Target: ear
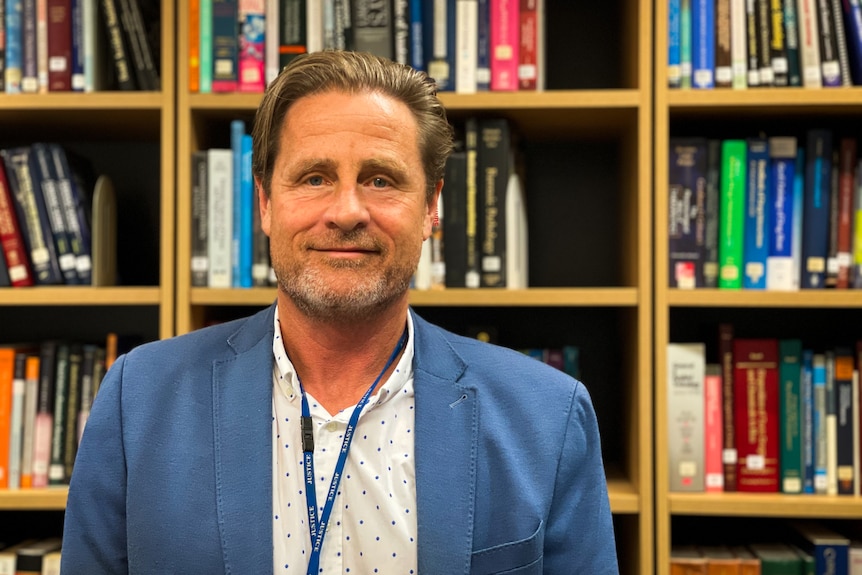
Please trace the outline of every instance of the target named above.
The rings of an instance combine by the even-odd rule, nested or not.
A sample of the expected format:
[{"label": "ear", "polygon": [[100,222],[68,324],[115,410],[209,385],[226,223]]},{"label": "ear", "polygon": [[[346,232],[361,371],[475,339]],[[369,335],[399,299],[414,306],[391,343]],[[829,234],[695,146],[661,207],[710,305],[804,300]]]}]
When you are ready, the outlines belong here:
[{"label": "ear", "polygon": [[437,182],[432,198],[428,204],[424,220],[423,233],[423,240],[427,240],[431,236],[433,228],[439,225],[439,198],[444,182],[442,179]]},{"label": "ear", "polygon": [[258,200],[261,224],[261,228],[265,235],[269,237],[270,233],[271,219],[270,199],[259,179],[255,176],[254,180],[256,193],[258,194]]}]

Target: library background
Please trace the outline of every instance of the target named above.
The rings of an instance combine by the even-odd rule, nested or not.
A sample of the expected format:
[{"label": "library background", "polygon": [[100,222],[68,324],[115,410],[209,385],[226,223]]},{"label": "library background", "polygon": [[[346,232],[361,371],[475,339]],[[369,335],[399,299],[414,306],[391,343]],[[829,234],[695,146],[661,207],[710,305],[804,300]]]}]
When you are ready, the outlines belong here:
[{"label": "library background", "polygon": [[265,84],[294,53],[329,48],[367,49],[428,70],[436,79],[460,144],[448,167],[440,226],[429,240],[409,298],[417,313],[456,332],[519,349],[578,376],[590,390],[598,416],[622,574],[819,572],[825,557],[839,557],[830,574],[857,573],[861,540],[859,347],[862,312],[862,179],[856,147],[862,130],[862,14],[858,0],[614,0],[596,3],[543,0],[398,0],[387,2],[276,0],[34,0],[4,4],[0,102],[0,423],[0,542],[29,544],[15,553],[53,572],[77,440],[102,374],[114,356],[141,342],[170,337],[265,308],[275,297],[248,176],[248,132]]}]

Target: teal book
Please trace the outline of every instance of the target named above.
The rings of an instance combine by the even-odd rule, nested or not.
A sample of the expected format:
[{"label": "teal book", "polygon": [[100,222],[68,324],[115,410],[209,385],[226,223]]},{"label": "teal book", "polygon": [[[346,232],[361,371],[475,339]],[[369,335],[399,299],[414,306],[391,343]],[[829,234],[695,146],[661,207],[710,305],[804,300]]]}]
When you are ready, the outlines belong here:
[{"label": "teal book", "polygon": [[780,459],[781,489],[783,493],[801,493],[803,488],[802,429],[803,415],[801,397],[801,382],[802,342],[797,339],[781,339],[779,343],[779,368],[780,392],[779,396],[780,422]]}]

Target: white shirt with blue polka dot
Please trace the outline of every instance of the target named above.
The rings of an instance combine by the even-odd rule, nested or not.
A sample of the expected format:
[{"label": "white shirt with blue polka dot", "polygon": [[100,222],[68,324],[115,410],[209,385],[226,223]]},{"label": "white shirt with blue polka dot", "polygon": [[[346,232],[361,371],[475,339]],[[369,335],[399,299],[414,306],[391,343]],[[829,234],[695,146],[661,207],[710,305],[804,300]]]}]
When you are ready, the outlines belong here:
[{"label": "white shirt with blue polka dot", "polygon": [[[356,429],[322,548],[319,572],[326,575],[415,574],[417,570],[417,535],[414,451],[413,325],[408,313],[408,341],[394,372],[378,389],[363,410]],[[284,349],[277,312],[275,318],[273,385],[273,565],[275,574],[305,574],[311,548],[307,514],[300,427],[301,397],[294,369]],[[310,411],[314,425],[314,466],[319,519],[326,498],[346,427],[353,410],[353,405],[332,416],[308,394]]]}]

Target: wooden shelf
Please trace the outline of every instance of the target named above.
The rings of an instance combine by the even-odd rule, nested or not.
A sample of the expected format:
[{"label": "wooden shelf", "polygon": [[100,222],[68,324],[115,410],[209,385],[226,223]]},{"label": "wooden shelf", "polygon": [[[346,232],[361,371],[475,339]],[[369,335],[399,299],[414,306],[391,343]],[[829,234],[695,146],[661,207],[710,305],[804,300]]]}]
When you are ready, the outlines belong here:
[{"label": "wooden shelf", "polygon": [[19,489],[21,490],[0,490],[0,510],[61,510],[65,509],[68,493],[68,488],[59,488]]},{"label": "wooden shelf", "polygon": [[667,293],[667,303],[672,306],[683,307],[765,307],[788,308],[853,308],[862,307],[862,290],[803,290],[792,292],[741,290],[699,289],[693,290],[670,289]]},{"label": "wooden shelf", "polygon": [[611,511],[615,514],[636,514],[641,512],[641,508],[639,496],[635,487],[632,482],[616,469],[611,468],[606,470],[606,474]]},{"label": "wooden shelf", "polygon": [[[587,306],[630,307],[637,306],[639,299],[637,288],[531,288],[522,290],[463,289],[427,290],[413,290],[410,294],[410,304],[416,306],[473,306],[484,307],[507,306]],[[276,288],[227,289],[191,288],[191,305],[244,305],[255,306],[268,305],[273,302],[276,296]]]},{"label": "wooden shelf", "polygon": [[70,110],[95,110],[99,111],[133,109],[139,110],[144,109],[158,110],[162,108],[165,96],[160,92],[133,92],[64,93],[60,92],[34,95],[30,94],[0,94],[0,108],[5,114],[12,111],[35,110],[54,110],[61,109],[66,112]]},{"label": "wooden shelf", "polygon": [[726,112],[730,109],[742,107],[751,108],[779,108],[779,112],[783,114],[793,108],[830,108],[846,106],[862,108],[862,87],[814,88],[772,88],[737,90],[720,89],[706,90],[667,90],[667,100],[671,113],[683,109],[698,109],[698,113],[718,111]]},{"label": "wooden shelf", "polygon": [[821,518],[849,518],[858,519],[862,514],[862,497],[846,496],[763,494],[743,493],[690,494],[672,493],[668,495],[670,513],[678,515],[698,515],[756,517]]},{"label": "wooden shelf", "polygon": [[39,286],[24,288],[1,288],[0,293],[0,306],[19,305],[59,306],[82,305],[130,305],[135,306],[156,305],[160,304],[160,287],[110,287],[70,286]]}]

